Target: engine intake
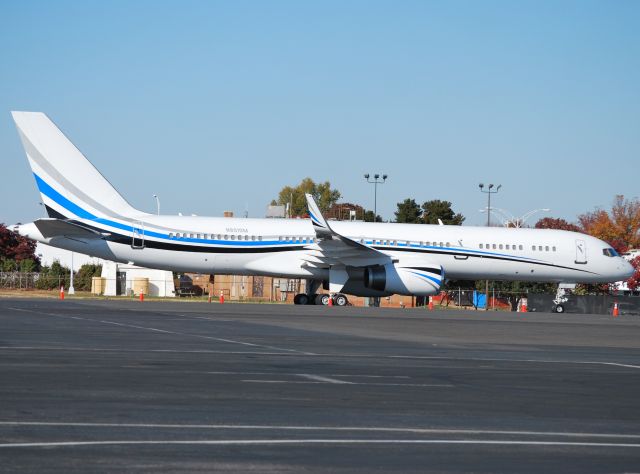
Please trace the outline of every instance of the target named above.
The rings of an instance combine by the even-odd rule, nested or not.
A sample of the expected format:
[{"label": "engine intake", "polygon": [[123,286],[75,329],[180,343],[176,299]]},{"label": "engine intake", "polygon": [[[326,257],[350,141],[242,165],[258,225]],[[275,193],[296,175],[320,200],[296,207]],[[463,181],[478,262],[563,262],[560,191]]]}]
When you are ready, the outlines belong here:
[{"label": "engine intake", "polygon": [[422,264],[416,265],[414,264],[410,265],[394,264],[390,264],[367,267],[364,274],[364,286],[370,289],[390,293],[423,296],[431,296],[439,293],[444,277],[444,270],[440,265]]}]

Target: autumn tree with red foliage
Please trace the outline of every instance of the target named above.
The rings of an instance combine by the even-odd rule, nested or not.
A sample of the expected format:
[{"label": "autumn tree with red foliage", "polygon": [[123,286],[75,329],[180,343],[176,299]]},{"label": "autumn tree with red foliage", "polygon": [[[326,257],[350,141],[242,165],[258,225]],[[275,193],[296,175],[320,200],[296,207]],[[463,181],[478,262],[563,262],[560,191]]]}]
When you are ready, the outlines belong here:
[{"label": "autumn tree with red foliage", "polygon": [[588,234],[607,242],[620,253],[626,252],[627,250],[640,247],[640,200],[636,198],[632,200],[625,199],[623,195],[617,195],[615,199],[610,212],[600,209],[581,215],[578,218],[582,231]]},{"label": "autumn tree with red foliage", "polygon": [[558,218],[546,217],[537,221],[534,228],[541,229],[553,229],[564,230],[569,231],[580,232],[580,228],[576,225],[565,220],[566,219]]},{"label": "autumn tree with red foliage", "polygon": [[35,254],[36,246],[36,242],[25,238],[7,228],[4,224],[0,224],[0,260],[4,261],[11,260],[19,263],[26,260],[32,260],[38,267],[40,264],[40,260]]},{"label": "autumn tree with red foliage", "polygon": [[634,267],[635,271],[631,278],[627,279],[627,285],[630,290],[637,290],[640,286],[640,256],[636,256],[630,263]]}]

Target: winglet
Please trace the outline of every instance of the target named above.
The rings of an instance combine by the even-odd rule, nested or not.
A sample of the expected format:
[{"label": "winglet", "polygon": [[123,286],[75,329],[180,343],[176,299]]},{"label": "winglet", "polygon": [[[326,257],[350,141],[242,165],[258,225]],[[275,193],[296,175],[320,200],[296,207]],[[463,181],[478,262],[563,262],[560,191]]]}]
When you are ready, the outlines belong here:
[{"label": "winglet", "polygon": [[335,234],[334,233],[320,211],[315,200],[312,195],[307,193],[305,194],[307,202],[308,208],[308,212],[312,222],[314,228],[318,237],[329,237]]}]

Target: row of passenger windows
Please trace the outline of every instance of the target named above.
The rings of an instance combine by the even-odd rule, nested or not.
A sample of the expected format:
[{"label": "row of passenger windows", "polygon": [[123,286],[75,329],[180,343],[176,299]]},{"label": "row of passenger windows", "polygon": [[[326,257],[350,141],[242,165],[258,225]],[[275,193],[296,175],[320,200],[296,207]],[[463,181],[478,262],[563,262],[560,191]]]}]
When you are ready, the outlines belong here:
[{"label": "row of passenger windows", "polygon": [[210,240],[208,239],[217,240],[227,240],[262,241],[262,236],[248,235],[238,235],[230,234],[232,235],[225,234],[191,233],[169,233],[169,239],[178,238],[184,238],[199,239]]},{"label": "row of passenger windows", "polygon": [[370,242],[374,245],[382,245],[395,246],[402,245],[400,246],[418,245],[421,247],[427,246],[440,247],[449,247],[451,242],[426,242],[422,241],[413,243],[409,241],[386,240],[374,239],[360,239],[359,242],[364,244]]},{"label": "row of passenger windows", "polygon": [[[484,244],[480,243],[479,246],[480,249],[508,250],[524,250],[524,246],[520,244],[521,245],[511,244]],[[556,252],[556,247],[552,246],[544,245],[546,246],[538,245],[532,245],[531,248],[532,251],[551,251]]]}]

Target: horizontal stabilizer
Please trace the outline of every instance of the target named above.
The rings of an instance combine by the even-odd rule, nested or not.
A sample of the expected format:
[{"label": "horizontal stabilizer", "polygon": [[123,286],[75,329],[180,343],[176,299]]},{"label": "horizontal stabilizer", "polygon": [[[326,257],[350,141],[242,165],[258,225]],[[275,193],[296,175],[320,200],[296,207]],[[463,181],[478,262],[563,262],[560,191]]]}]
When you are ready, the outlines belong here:
[{"label": "horizontal stabilizer", "polygon": [[86,239],[98,239],[104,237],[101,233],[77,223],[59,219],[39,219],[33,222],[44,238],[63,237],[72,237]]}]

